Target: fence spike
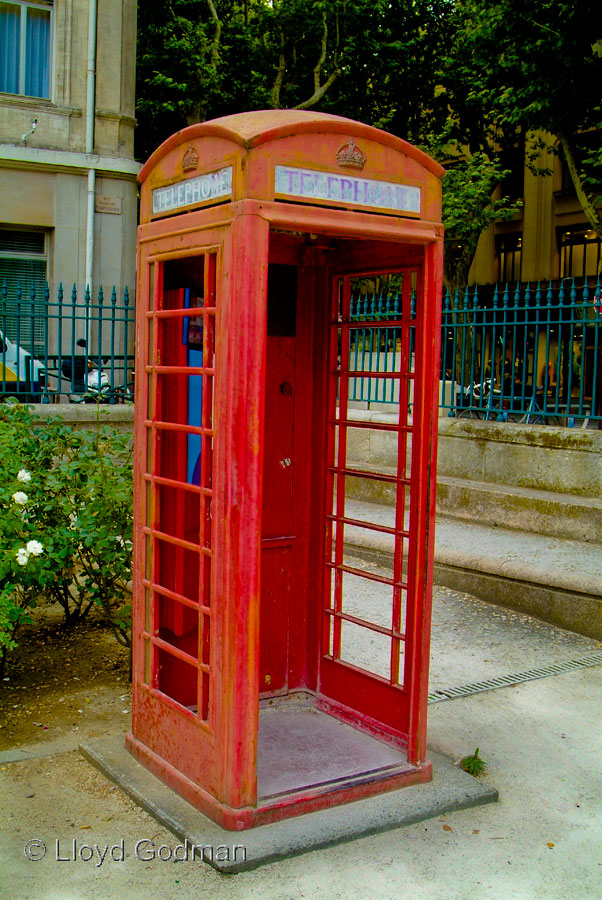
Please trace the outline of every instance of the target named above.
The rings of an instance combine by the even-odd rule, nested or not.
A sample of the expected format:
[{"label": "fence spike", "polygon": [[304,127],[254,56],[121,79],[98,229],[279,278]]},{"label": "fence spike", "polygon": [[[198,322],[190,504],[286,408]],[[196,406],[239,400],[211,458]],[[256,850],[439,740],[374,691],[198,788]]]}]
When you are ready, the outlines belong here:
[{"label": "fence spike", "polygon": [[57,298],[59,306],[62,305],[64,294],[63,285],[61,281],[59,284]]},{"label": "fence spike", "polygon": [[88,306],[89,306],[91,298],[90,293],[90,287],[91,286],[87,285],[86,286],[84,294],[84,301],[87,307]]},{"label": "fence spike", "polygon": [[99,305],[103,305],[104,301],[104,293],[102,285],[100,285],[98,291],[98,301],[97,301]]},{"label": "fence spike", "polygon": [[547,302],[551,305],[553,298],[553,294],[552,283],[550,279],[548,286],[546,297]]},{"label": "fence spike", "polygon": [[559,305],[564,305],[565,296],[564,279],[562,279],[560,283],[560,285],[558,293]]},{"label": "fence spike", "polygon": [[77,301],[77,290],[75,282],[72,287],[71,296],[71,301],[73,305],[75,305]]},{"label": "fence spike", "polygon": [[477,309],[478,307],[478,287],[475,283],[474,287],[473,300],[473,309]]},{"label": "fence spike", "polygon": [[582,295],[582,302],[584,306],[589,299],[589,291],[588,278],[586,275],[584,282],[583,290]]},{"label": "fence spike", "polygon": [[111,302],[112,306],[116,306],[117,298],[116,291],[116,287],[114,286],[112,287],[111,298]]},{"label": "fence spike", "polygon": [[505,288],[503,294],[503,307],[507,307],[509,302],[509,290],[508,283],[506,283]]},{"label": "fence spike", "polygon": [[378,300],[378,305],[377,303],[378,308],[377,313],[378,311],[378,319],[382,318],[383,303],[382,290],[381,291]]},{"label": "fence spike", "polygon": [[129,296],[128,286],[126,285],[124,289],[123,300],[123,302],[125,306],[129,306],[130,299]]},{"label": "fence spike", "polygon": [[518,281],[517,280],[514,295],[514,299],[515,307],[519,307],[520,303],[520,285]]},{"label": "fence spike", "polygon": [[444,298],[444,311],[446,312],[450,310],[451,300],[450,295],[449,288],[446,288]]},{"label": "fence spike", "polygon": [[493,301],[493,308],[497,308],[499,304],[499,298],[498,285],[496,284],[494,288]]}]

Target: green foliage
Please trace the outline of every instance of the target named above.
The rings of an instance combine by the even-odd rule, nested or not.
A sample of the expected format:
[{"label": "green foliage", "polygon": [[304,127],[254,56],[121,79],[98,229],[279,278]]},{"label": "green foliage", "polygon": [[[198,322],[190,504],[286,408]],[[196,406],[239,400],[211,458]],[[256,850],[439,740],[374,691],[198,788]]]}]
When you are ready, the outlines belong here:
[{"label": "green foliage", "polygon": [[145,158],[170,134],[188,124],[246,110],[274,108],[309,108],[357,118],[417,142],[425,128],[424,119],[433,127],[433,119],[447,111],[435,98],[436,68],[450,6],[448,0],[272,0],[246,0],[240,3],[223,0],[173,0],[165,5],[138,3],[137,115],[139,123],[136,136],[138,158]]},{"label": "green foliage", "polygon": [[460,762],[460,768],[467,772],[477,778],[486,768],[486,764],[479,755],[479,748],[476,748],[474,754],[464,757]]},{"label": "green foliage", "polygon": [[118,640],[129,645],[128,583],[131,577],[132,535],[132,482],[130,438],[98,423],[94,431],[74,430],[55,417],[43,423],[25,407],[18,404],[0,404],[0,659],[14,646],[17,629],[29,618],[29,610],[42,601],[61,604],[68,625],[81,620],[95,606],[110,623]]},{"label": "green foliage", "polygon": [[596,208],[602,188],[602,108],[600,88],[602,77],[602,20],[598,3],[593,0],[571,3],[560,0],[542,0],[535,6],[512,0],[456,0],[455,31],[460,51],[448,64],[454,83],[460,87],[454,93],[452,104],[463,124],[462,138],[473,143],[479,110],[486,110],[500,143],[514,139],[519,131],[525,134],[532,168],[538,172],[547,167],[541,163],[542,132],[550,136],[545,150],[562,154],[568,167],[579,200],[593,227],[602,237],[602,218]]},{"label": "green foliage", "polygon": [[443,185],[443,205],[442,216],[445,227],[444,279],[447,287],[453,292],[465,286],[480,235],[490,224],[511,219],[522,206],[522,200],[515,200],[497,190],[510,173],[498,158],[489,158],[484,152],[477,152],[472,155],[457,157],[448,166]]}]

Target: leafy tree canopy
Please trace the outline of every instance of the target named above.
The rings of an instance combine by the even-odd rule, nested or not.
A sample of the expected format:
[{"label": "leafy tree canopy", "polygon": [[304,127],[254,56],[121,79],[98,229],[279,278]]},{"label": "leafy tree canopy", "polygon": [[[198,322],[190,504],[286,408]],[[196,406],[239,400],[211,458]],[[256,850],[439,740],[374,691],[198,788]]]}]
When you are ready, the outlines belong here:
[{"label": "leafy tree canopy", "polygon": [[[470,143],[478,138],[478,123],[481,110],[488,110],[499,144],[510,141],[521,131],[528,132],[532,164],[536,169],[539,151],[545,147],[562,154],[567,164],[583,210],[594,228],[602,237],[602,219],[596,207],[600,200],[602,181],[602,21],[599,2],[588,0],[573,3],[562,0],[541,0],[536,4],[526,4],[517,0],[457,0],[455,14],[455,31],[461,51],[449,64],[456,90],[451,104],[462,111],[459,135]],[[542,140],[542,131],[550,137]]]},{"label": "leafy tree canopy", "polygon": [[444,102],[437,104],[435,95],[436,69],[434,62],[440,55],[449,0],[244,0],[170,0],[162,5],[138,3],[137,117],[137,155],[145,159],[163,139],[187,124],[250,109],[281,108],[314,108],[363,120],[417,142],[436,116],[442,121],[446,113]]}]

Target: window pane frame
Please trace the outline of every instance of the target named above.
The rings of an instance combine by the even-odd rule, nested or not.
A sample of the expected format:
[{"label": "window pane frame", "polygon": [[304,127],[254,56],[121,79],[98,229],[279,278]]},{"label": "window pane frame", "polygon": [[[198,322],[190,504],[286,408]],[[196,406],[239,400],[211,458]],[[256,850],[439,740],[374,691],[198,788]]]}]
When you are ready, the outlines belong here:
[{"label": "window pane frame", "polygon": [[[19,10],[17,62],[11,80],[7,80],[5,84],[0,84],[0,92],[20,96],[36,97],[40,99],[51,100],[51,92],[53,57],[53,26],[54,0],[2,0],[2,7],[14,7]],[[34,35],[33,23],[36,18],[38,23],[47,22],[46,28],[40,27],[38,36],[42,41],[43,58],[40,65],[40,59],[31,52]],[[34,91],[33,87],[39,87],[40,91]]]}]

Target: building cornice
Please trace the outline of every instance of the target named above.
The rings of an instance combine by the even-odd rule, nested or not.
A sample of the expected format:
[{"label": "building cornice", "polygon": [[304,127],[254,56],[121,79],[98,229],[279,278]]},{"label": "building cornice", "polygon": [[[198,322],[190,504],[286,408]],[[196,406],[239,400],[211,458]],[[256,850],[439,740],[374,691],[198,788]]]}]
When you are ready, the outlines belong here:
[{"label": "building cornice", "polygon": [[132,159],[118,158],[77,152],[37,148],[7,144],[0,144],[0,166],[31,170],[65,172],[80,174],[85,170],[95,169],[98,175],[120,176],[134,181],[142,165]]}]

